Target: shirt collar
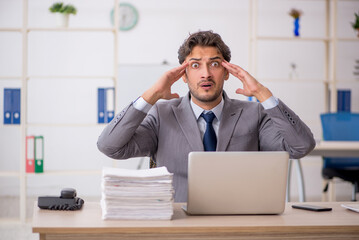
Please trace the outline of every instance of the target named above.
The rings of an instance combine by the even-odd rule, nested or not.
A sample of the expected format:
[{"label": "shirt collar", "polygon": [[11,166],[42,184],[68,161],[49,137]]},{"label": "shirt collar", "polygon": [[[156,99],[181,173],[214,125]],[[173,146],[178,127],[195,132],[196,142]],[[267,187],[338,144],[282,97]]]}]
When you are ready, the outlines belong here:
[{"label": "shirt collar", "polygon": [[209,110],[205,110],[200,107],[192,101],[192,97],[190,101],[191,106],[196,118],[197,121],[198,119],[202,113],[203,112],[208,113],[206,112],[212,111],[215,115],[218,120],[220,120],[224,104],[223,97],[222,98],[220,102],[217,106],[212,109]]}]

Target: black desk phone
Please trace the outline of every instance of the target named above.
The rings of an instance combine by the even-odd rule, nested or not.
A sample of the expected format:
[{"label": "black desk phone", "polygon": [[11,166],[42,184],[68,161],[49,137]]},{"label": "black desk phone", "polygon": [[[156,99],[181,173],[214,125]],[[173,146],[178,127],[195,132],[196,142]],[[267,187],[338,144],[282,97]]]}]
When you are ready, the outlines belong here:
[{"label": "black desk phone", "polygon": [[84,204],[84,200],[80,198],[76,197],[77,194],[75,189],[71,188],[64,188],[66,189],[62,189],[60,197],[54,196],[42,196],[38,197],[38,207],[42,209],[57,210],[77,210],[81,209],[83,204]]}]

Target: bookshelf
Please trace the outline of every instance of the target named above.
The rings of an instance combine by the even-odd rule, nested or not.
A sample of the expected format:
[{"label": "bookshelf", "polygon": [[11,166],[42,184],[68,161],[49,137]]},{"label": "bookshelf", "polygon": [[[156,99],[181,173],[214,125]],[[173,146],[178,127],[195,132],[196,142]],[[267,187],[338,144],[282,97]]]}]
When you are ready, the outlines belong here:
[{"label": "bookshelf", "polygon": [[[318,3],[323,3],[324,20],[324,26],[322,26],[324,32],[323,36],[312,36],[308,35],[297,37],[292,36],[268,35],[262,35],[258,33],[258,25],[260,24],[258,20],[259,4],[262,0],[250,1],[250,12],[251,12],[249,21],[250,25],[249,32],[250,51],[249,58],[249,70],[256,76],[258,72],[258,58],[259,54],[258,45],[263,42],[270,43],[278,42],[289,43],[300,43],[317,44],[319,43],[324,45],[323,60],[324,58],[324,71],[323,78],[315,78],[311,79],[307,78],[299,79],[289,79],[261,78],[265,82],[295,82],[299,83],[308,82],[319,82],[323,84],[325,89],[324,98],[325,102],[324,110],[327,112],[336,112],[337,108],[337,95],[338,83],[342,81],[354,83],[359,81],[352,79],[343,79],[337,76],[338,67],[337,63],[338,55],[338,43],[359,43],[359,39],[353,35],[353,37],[343,37],[338,35],[338,9],[340,8],[339,3],[344,2],[355,2],[355,0],[319,0],[311,1],[303,0],[290,2],[289,0],[285,3],[300,8],[301,3],[309,4]],[[303,17],[307,17],[305,12],[304,13]],[[307,14],[313,14],[312,12]],[[354,14],[355,9],[353,9]]]},{"label": "bookshelf", "polygon": [[[324,51],[322,52],[323,66],[323,77],[319,78],[305,78],[299,79],[279,78],[266,78],[266,77],[259,79],[265,84],[270,83],[289,84],[287,83],[302,84],[322,84],[324,91],[323,97],[324,105],[321,112],[314,112],[318,119],[302,119],[309,125],[315,126],[320,129],[319,114],[325,112],[337,112],[337,94],[338,86],[342,83],[358,84],[359,82],[354,79],[346,79],[338,76],[338,55],[339,51],[338,44],[359,43],[359,38],[353,34],[353,37],[343,37],[343,34],[338,34],[338,27],[339,17],[338,11],[343,7],[340,3],[355,2],[355,0],[318,0],[310,1],[306,0],[290,1],[282,1],[274,0],[270,1],[260,0],[249,1],[250,10],[249,25],[249,34],[248,32],[250,46],[249,61],[249,66],[250,72],[256,77],[258,73],[259,58],[260,52],[258,45],[263,42],[268,43],[295,43],[296,45],[304,43],[309,44],[321,44]],[[262,34],[258,33],[259,24],[259,8],[264,6],[263,2],[274,5],[286,4],[287,7],[292,7],[299,8],[304,4],[322,4],[320,13],[324,13],[324,20],[320,30],[321,34],[314,34],[315,36],[308,34],[304,34],[299,37],[289,36],[283,36],[277,33],[273,34]],[[299,196],[300,200],[305,200],[304,181],[302,174],[300,159],[297,160],[297,173],[299,188]],[[317,104],[312,95],[305,96],[305,92],[297,98],[305,102],[309,98],[314,99],[307,104],[313,105]],[[304,12],[303,17],[319,12],[314,11]],[[346,19],[343,23],[348,24],[354,20]],[[320,131],[316,131],[317,138],[321,138]],[[285,20],[290,21],[289,14]],[[354,13],[358,9],[352,9]],[[276,46],[283,51],[283,48]],[[270,15],[275,18],[277,16]]]},{"label": "bookshelf", "polygon": [[[72,170],[46,171],[40,174],[30,173],[26,173],[26,137],[30,127],[37,127],[60,128],[66,127],[85,128],[95,128],[104,124],[86,123],[40,123],[28,122],[29,111],[27,102],[29,94],[29,89],[28,82],[34,79],[39,79],[53,81],[60,79],[77,79],[81,80],[92,79],[110,79],[115,89],[117,88],[118,79],[118,42],[119,16],[118,12],[119,0],[114,0],[113,3],[115,14],[114,27],[72,27],[67,28],[47,27],[33,27],[29,26],[29,2],[32,0],[22,0],[22,22],[20,28],[12,27],[8,28],[4,27],[0,28],[0,33],[17,33],[21,34],[21,45],[17,48],[22,48],[21,57],[21,76],[0,76],[0,81],[10,81],[15,80],[20,82],[20,86],[16,86],[21,89],[21,123],[18,125],[5,125],[0,122],[0,127],[4,129],[18,129],[20,133],[20,137],[21,141],[19,145],[20,153],[20,158],[19,169],[16,171],[0,171],[0,178],[17,178],[19,181],[19,215],[18,220],[22,222],[26,222],[27,189],[28,187],[27,178],[35,176],[40,178],[46,176],[90,176],[95,175],[100,176],[101,170]],[[59,74],[49,75],[42,75],[38,76],[29,74],[29,53],[30,49],[29,38],[30,33],[42,33],[72,33],[83,32],[94,33],[92,32],[111,34],[113,35],[113,59],[111,59],[113,66],[112,75],[99,75],[95,74],[83,75],[63,75]],[[115,104],[117,103],[115,94]],[[86,56],[81,57],[86,58]]]}]

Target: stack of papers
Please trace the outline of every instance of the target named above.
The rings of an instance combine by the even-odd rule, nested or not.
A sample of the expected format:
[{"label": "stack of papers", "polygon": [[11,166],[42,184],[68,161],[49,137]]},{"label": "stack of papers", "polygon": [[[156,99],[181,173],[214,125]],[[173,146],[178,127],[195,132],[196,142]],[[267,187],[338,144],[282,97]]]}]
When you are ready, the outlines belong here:
[{"label": "stack of papers", "polygon": [[168,172],[167,167],[156,168],[141,170],[134,170],[115,168],[103,168],[102,185],[102,200],[101,198],[102,216],[103,219],[134,219],[138,220],[143,219],[147,219],[168,220],[172,218],[173,212],[173,198],[174,192],[172,182],[173,174]]}]

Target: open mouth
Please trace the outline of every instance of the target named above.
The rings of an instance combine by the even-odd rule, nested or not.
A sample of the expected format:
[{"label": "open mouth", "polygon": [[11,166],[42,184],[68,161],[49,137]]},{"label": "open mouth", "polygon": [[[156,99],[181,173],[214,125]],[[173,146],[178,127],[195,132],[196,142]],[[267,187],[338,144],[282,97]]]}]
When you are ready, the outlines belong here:
[{"label": "open mouth", "polygon": [[211,82],[202,82],[200,85],[200,87],[206,90],[211,88],[214,84]]}]

